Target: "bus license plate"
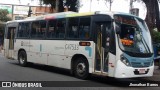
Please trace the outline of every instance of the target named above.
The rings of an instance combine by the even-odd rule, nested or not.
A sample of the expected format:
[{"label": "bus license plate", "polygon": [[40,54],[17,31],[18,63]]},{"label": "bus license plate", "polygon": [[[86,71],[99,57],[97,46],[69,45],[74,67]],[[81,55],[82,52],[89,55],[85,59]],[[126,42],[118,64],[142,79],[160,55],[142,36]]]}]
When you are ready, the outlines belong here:
[{"label": "bus license plate", "polygon": [[139,73],[142,74],[146,73],[145,72],[145,69],[139,69]]}]

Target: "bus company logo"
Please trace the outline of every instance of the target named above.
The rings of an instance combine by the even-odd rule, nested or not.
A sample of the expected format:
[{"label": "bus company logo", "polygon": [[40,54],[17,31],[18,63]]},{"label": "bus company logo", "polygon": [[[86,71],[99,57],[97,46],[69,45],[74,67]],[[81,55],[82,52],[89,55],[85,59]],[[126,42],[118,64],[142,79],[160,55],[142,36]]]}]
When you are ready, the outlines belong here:
[{"label": "bus company logo", "polygon": [[2,82],[2,87],[11,87],[11,82]]}]

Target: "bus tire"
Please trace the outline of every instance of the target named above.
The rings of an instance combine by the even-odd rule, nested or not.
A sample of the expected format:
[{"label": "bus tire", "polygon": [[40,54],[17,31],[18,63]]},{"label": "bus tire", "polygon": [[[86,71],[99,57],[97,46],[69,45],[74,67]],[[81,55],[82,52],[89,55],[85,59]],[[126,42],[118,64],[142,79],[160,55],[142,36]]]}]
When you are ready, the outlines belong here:
[{"label": "bus tire", "polygon": [[20,53],[18,55],[18,59],[19,65],[20,65],[24,67],[27,65],[27,56],[25,51],[20,51]]},{"label": "bus tire", "polygon": [[82,79],[87,79],[89,75],[89,67],[87,62],[88,61],[83,58],[78,58],[75,60],[74,67],[74,74],[77,78]]}]

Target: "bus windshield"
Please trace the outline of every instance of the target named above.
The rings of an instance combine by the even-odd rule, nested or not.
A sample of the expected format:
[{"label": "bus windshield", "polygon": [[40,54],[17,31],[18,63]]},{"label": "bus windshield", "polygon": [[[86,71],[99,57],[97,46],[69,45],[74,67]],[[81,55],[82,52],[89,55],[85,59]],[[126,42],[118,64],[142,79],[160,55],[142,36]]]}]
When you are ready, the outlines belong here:
[{"label": "bus windshield", "polygon": [[151,37],[148,29],[145,22],[142,20],[138,18],[132,16],[120,15],[116,15],[114,16],[116,25],[116,31],[118,28],[119,32],[120,33],[117,33],[119,45],[122,50],[122,51],[131,52],[129,53],[144,54],[149,54],[153,53],[153,51],[151,41]]}]

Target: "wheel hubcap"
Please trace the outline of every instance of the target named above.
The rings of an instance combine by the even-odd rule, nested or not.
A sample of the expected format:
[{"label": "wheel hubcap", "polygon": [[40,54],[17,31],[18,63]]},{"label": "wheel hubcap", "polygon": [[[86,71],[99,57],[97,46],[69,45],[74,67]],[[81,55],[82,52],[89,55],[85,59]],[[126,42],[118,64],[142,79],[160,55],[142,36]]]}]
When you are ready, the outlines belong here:
[{"label": "wheel hubcap", "polygon": [[85,73],[86,69],[85,64],[83,63],[79,63],[77,66],[77,73],[81,75]]},{"label": "wheel hubcap", "polygon": [[20,63],[23,64],[24,62],[24,58],[22,57],[20,57]]}]

